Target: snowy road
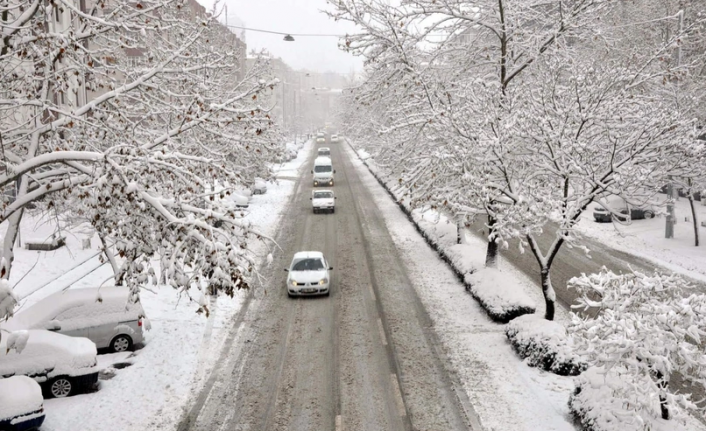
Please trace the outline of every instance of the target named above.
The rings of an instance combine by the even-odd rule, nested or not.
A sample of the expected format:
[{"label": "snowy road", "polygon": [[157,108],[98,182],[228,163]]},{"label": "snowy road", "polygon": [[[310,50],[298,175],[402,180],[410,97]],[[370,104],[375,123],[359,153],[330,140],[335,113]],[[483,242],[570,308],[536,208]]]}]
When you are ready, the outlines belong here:
[{"label": "snowy road", "polygon": [[[243,306],[243,313],[234,320],[234,340],[222,353],[219,367],[201,394],[197,394],[193,408],[181,424],[180,430],[391,430],[470,430],[465,412],[470,408],[455,395],[458,385],[446,371],[446,360],[429,318],[408,277],[387,230],[383,217],[342,148],[335,144],[331,146],[337,182],[334,188],[337,197],[335,214],[314,215],[311,210],[311,186],[307,163],[296,193],[277,237],[282,250],[265,273],[267,277],[266,295]],[[285,269],[294,251],[322,250],[333,268],[331,297],[326,298],[288,299],[284,289]]]}]

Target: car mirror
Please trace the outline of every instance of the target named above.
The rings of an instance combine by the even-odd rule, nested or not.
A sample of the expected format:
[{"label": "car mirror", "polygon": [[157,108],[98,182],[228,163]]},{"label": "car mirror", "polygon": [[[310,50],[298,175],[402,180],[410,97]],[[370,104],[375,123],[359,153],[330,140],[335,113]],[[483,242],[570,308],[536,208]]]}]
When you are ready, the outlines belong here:
[{"label": "car mirror", "polygon": [[310,200],[312,200],[314,199],[310,197]]},{"label": "car mirror", "polygon": [[312,175],[314,172],[312,169],[311,171]]},{"label": "car mirror", "polygon": [[337,197],[334,197],[334,199],[337,199]]},{"label": "car mirror", "polygon": [[333,170],[334,175],[336,172],[336,170]]},{"label": "car mirror", "polygon": [[331,266],[327,269],[331,270],[335,269]]},{"label": "car mirror", "polygon": [[289,269],[288,268],[284,268],[285,273],[286,272],[289,272]]},{"label": "car mirror", "polygon": [[61,330],[61,323],[57,320],[52,320],[47,322],[46,321],[45,328],[46,330],[51,331],[56,331]]}]

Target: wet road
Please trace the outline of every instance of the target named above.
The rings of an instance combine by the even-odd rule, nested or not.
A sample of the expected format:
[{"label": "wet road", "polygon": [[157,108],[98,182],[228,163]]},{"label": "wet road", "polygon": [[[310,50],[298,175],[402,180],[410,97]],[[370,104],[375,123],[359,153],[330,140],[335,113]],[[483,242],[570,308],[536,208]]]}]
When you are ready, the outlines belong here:
[{"label": "wet road", "polygon": [[[430,320],[408,278],[404,265],[397,254],[380,212],[340,143],[316,145],[331,147],[336,179],[334,190],[337,197],[335,214],[312,214],[310,199],[312,187],[309,171],[314,155],[306,163],[276,240],[284,250],[277,254],[272,265],[262,271],[268,280],[264,294],[248,300],[234,321],[229,340],[219,359],[219,365],[181,424],[179,430],[253,430],[367,430],[469,430],[468,407],[453,391],[458,384],[446,371],[444,357]],[[321,250],[333,268],[331,297],[289,299],[284,288],[287,267],[294,252],[302,250]]]}]

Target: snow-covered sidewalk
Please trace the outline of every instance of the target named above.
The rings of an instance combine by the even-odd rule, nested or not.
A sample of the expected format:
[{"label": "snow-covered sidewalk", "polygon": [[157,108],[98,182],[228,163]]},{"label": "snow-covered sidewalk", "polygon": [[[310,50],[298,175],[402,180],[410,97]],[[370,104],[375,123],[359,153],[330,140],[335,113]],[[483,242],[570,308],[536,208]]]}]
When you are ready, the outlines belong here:
[{"label": "snow-covered sidewalk", "polygon": [[[199,391],[213,367],[231,326],[230,322],[241,306],[248,292],[238,292],[234,298],[218,297],[211,305],[211,313],[208,318],[195,313],[195,307],[169,286],[156,286],[141,294],[142,303],[152,325],[143,347],[130,354],[99,355],[100,368],[107,369],[107,378],[101,381],[101,389],[95,393],[45,401],[46,418],[42,430],[50,431],[89,430],[94,431],[175,430],[191,397]],[[96,286],[108,279],[112,271],[108,265],[100,266],[97,250],[98,244],[97,238],[93,238],[93,248],[81,250],[81,240],[92,235],[89,230],[84,233],[67,232],[67,246],[51,252],[40,252],[18,249],[11,283],[18,283],[16,290],[25,307],[46,296],[69,286],[76,287]],[[275,184],[269,183],[267,194],[252,196],[247,217],[265,235],[274,236],[301,169],[313,146],[309,141],[294,160],[273,167],[278,179]],[[32,223],[23,223],[23,237],[46,237],[53,232],[54,226],[50,224],[38,226]],[[257,243],[255,251],[264,261],[267,251],[262,243]],[[95,267],[99,268],[76,282],[72,283]]]}]

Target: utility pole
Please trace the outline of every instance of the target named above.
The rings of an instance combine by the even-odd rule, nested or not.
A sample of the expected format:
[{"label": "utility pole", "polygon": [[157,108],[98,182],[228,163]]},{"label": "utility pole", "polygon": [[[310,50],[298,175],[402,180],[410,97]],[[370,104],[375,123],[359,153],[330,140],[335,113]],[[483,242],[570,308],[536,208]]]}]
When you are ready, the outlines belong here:
[{"label": "utility pole", "polygon": [[[674,226],[676,223],[676,217],[674,205],[675,198],[675,188],[671,176],[669,178],[667,206],[667,213],[665,229],[665,238],[669,239],[674,238]],[[677,43],[676,60],[678,70],[682,63],[682,52],[681,43]],[[683,31],[684,17],[684,11],[683,9],[678,12],[679,34],[680,36]],[[679,81],[677,76],[677,89],[679,86]]]}]

